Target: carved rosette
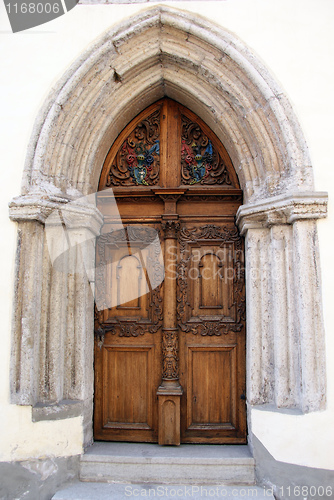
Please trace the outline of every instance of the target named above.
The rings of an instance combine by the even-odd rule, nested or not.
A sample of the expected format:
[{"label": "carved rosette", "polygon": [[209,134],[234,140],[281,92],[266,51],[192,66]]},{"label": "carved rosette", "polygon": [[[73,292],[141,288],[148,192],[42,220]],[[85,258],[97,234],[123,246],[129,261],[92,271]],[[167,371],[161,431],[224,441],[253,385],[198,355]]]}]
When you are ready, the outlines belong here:
[{"label": "carved rosette", "polygon": [[162,349],[163,357],[163,367],[162,380],[177,380],[179,376],[178,361],[178,329],[172,329],[164,328],[163,331]]},{"label": "carved rosette", "polygon": [[177,239],[178,232],[180,228],[180,223],[176,220],[166,220],[162,222],[162,228],[164,232],[164,238],[167,239]]},{"label": "carved rosette", "polygon": [[229,175],[227,166],[214,146],[209,138],[203,132],[201,128],[197,123],[182,115],[181,120],[182,133],[181,146],[181,173],[182,183],[187,185],[202,184],[207,184],[211,185],[215,184],[233,186],[232,182]]},{"label": "carved rosette", "polygon": [[160,108],[147,118],[141,121],[123,143],[121,147],[112,160],[111,166],[108,174],[105,187],[118,186],[145,185],[156,185],[159,181],[159,174],[160,164],[159,160],[160,150]]},{"label": "carved rosette", "polygon": [[[218,336],[232,332],[238,332],[242,330],[246,319],[245,284],[245,271],[243,257],[243,248],[242,239],[236,227],[231,229],[225,227],[221,228],[212,224],[208,224],[200,228],[181,228],[178,239],[180,247],[180,259],[177,270],[177,317],[179,326],[182,331],[205,336]],[[206,242],[206,240],[222,247],[227,244],[232,244],[234,249],[233,270],[233,303],[232,305],[235,309],[235,318],[232,320],[223,316],[219,318],[210,319],[210,317],[194,318],[190,321],[190,305],[191,299],[189,295],[189,280],[188,276],[191,262],[191,243]]]}]

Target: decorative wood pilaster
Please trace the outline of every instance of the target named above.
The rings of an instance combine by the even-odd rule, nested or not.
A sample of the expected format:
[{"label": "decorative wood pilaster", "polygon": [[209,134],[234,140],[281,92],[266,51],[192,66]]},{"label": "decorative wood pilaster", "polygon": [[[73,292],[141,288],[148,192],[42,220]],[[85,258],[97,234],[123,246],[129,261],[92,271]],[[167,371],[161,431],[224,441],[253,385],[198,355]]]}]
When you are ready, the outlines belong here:
[{"label": "decorative wood pilaster", "polygon": [[[178,333],[176,311],[176,279],[177,257],[177,247],[176,243],[177,235],[180,225],[176,214],[167,214],[163,216],[162,227],[164,231],[165,245],[165,277],[164,300],[164,316],[162,345],[163,363],[162,382],[157,393],[159,400],[159,444],[180,445],[180,398],[183,392],[179,382],[178,351]],[[165,211],[171,209],[174,204],[175,209],[177,199],[168,200],[168,196],[164,196],[165,200]]]}]

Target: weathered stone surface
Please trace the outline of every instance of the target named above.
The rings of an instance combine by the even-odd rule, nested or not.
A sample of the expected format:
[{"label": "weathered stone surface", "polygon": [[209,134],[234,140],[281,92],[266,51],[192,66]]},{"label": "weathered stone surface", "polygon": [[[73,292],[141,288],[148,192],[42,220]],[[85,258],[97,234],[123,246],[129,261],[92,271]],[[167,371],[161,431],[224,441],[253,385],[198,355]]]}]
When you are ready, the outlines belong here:
[{"label": "weathered stone surface", "polygon": [[284,196],[271,199],[256,204],[244,205],[238,210],[237,219],[241,232],[246,235],[246,270],[247,324],[247,346],[248,400],[251,405],[274,404],[279,408],[298,408],[305,412],[324,409],[326,398],[325,345],[321,305],[319,264],[316,219],[326,216],[327,204],[327,197],[325,193],[301,193],[294,196]]},{"label": "weathered stone surface", "polygon": [[[85,445],[92,441],[93,361],[93,296],[90,283],[94,280],[95,237],[99,232],[103,219],[99,211],[91,204],[67,203],[58,197],[35,194],[14,199],[10,205],[10,217],[19,222],[19,237],[16,264],[17,278],[15,296],[11,375],[11,402],[33,406],[32,417],[34,421],[64,418],[82,415],[85,429]],[[64,255],[60,265],[53,265],[51,260],[54,246],[71,244],[72,252],[66,252],[67,248],[56,248],[57,252]],[[67,238],[60,238],[65,227]],[[48,224],[48,233],[44,229],[44,223]],[[80,252],[85,252],[84,263]]]},{"label": "weathered stone surface", "polygon": [[129,483],[134,482],[176,484],[254,484],[254,460],[247,446],[241,445],[188,445],[184,444],[180,447],[161,446],[152,444],[140,443],[105,443],[101,442],[93,444],[81,458],[80,465],[80,479],[84,481],[94,481],[105,482],[112,481]]},{"label": "weathered stone surface", "polygon": [[3,500],[49,500],[52,496],[61,486],[73,481],[78,478],[79,468],[79,456],[73,456],[75,457],[61,458],[35,459],[18,462],[0,462],[0,498]]},{"label": "weathered stone surface", "polygon": [[169,498],[176,497],[180,500],[186,500],[190,498],[194,500],[201,500],[206,497],[214,499],[220,498],[232,498],[236,500],[262,499],[273,500],[272,489],[263,487],[253,486],[236,486],[198,484],[196,485],[175,484],[171,486],[163,484],[124,484],[116,483],[112,484],[88,482],[82,483],[78,482],[56,493],[52,500],[122,500],[127,497],[161,497]]},{"label": "weathered stone surface", "polygon": [[235,166],[247,201],[254,201],[262,198],[313,187],[312,171],[306,145],[288,100],[266,69],[239,40],[219,27],[197,16],[167,7],[159,6],[143,12],[108,32],[72,66],[47,101],[36,124],[31,151],[27,157],[24,193],[38,186],[48,190],[53,183],[53,189],[66,193],[77,191],[85,194],[96,189],[102,163],[111,144],[129,120],[146,106],[164,95],[178,100],[201,116],[216,133],[227,148]]},{"label": "weathered stone surface", "polygon": [[46,420],[57,420],[76,417],[81,415],[83,411],[82,405],[82,401],[69,400],[65,400],[58,403],[51,404],[37,403],[32,409],[32,421],[35,422]]},{"label": "weathered stone surface", "polygon": [[321,192],[298,192],[262,200],[260,202],[242,205],[239,209],[237,215],[237,222],[242,235],[249,229],[268,227],[278,224],[292,224],[294,221],[311,219],[316,220],[327,216],[327,207],[328,197],[327,193]]}]

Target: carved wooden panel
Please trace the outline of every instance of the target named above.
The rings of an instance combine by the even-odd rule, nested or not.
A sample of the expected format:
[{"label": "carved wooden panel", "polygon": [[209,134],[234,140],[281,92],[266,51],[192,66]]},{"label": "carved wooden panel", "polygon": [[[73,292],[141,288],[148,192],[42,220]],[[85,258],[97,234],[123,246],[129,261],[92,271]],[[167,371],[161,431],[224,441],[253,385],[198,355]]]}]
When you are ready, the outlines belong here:
[{"label": "carved wooden panel", "polygon": [[235,186],[232,179],[230,177],[227,165],[208,136],[203,131],[198,122],[194,121],[182,114],[181,119],[181,165],[182,171],[181,175],[183,184],[193,185],[197,184]]},{"label": "carved wooden panel", "polygon": [[104,163],[100,179],[99,190],[113,188],[115,193],[138,186],[142,189],[156,186],[165,188],[187,185],[190,190],[195,190],[202,185],[213,187],[221,187],[231,192],[239,187],[238,179],[234,170],[229,154],[217,137],[199,117],[177,102],[166,98],[155,103],[135,117],[120,134],[110,149]]},{"label": "carved wooden panel", "polygon": [[223,347],[219,346],[188,347],[188,382],[187,386],[188,390],[187,401],[187,427],[191,430],[204,430],[208,428],[212,428],[224,430],[228,429],[235,430],[236,414],[235,416],[236,402],[236,393],[235,389],[236,383],[236,354],[235,345]]},{"label": "carved wooden panel", "polygon": [[206,336],[227,334],[231,331],[241,331],[245,319],[244,270],[243,249],[242,240],[235,227],[222,227],[211,224],[207,224],[201,227],[183,227],[179,234],[180,256],[177,275],[178,290],[177,295],[177,310],[179,326],[182,331]]},{"label": "carved wooden panel", "polygon": [[111,232],[101,235],[97,241],[96,301],[99,309],[104,311],[96,317],[96,330],[101,337],[101,329],[123,337],[143,335],[147,332],[156,333],[162,325],[162,295],[163,265],[160,244],[158,238],[158,232],[150,226],[142,226],[130,225],[121,230]]},{"label": "carved wooden panel", "polygon": [[160,117],[161,105],[155,111],[138,123],[132,131],[123,140],[118,150],[112,150],[109,157],[107,158],[108,168],[107,176],[105,180],[105,185],[99,187],[126,186],[140,185],[149,186],[156,185],[159,181],[160,161]]}]

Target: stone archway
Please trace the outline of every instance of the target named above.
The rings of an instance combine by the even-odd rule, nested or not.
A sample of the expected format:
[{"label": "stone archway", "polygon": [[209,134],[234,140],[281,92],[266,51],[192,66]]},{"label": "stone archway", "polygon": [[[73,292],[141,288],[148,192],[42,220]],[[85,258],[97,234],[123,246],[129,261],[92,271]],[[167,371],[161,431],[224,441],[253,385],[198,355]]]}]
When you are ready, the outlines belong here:
[{"label": "stone archway", "polygon": [[65,277],[54,272],[48,258],[44,230],[45,219],[54,208],[62,208],[68,215],[68,227],[74,233],[84,230],[98,234],[101,221],[100,214],[90,206],[82,206],[78,209],[66,208],[66,202],[96,191],[102,164],[111,144],[130,119],[154,101],[166,95],[190,108],[207,123],[226,147],[236,169],[244,194],[244,204],[238,212],[238,225],[246,237],[248,338],[247,349],[248,404],[253,405],[270,403],[280,407],[299,408],[304,411],[321,409],[325,403],[324,341],[320,287],[316,219],[326,216],[327,200],[325,193],[314,193],[312,169],[303,135],[288,100],[267,70],[236,37],[210,22],[188,13],[165,7],[157,7],[147,10],[109,31],[72,66],[49,97],[37,119],[27,155],[22,194],[10,203],[10,217],[19,223],[11,373],[11,398],[13,403],[33,406],[33,419],[84,415],[85,444],[91,441],[92,400],[93,300],[89,293],[89,279],[82,274]]}]

